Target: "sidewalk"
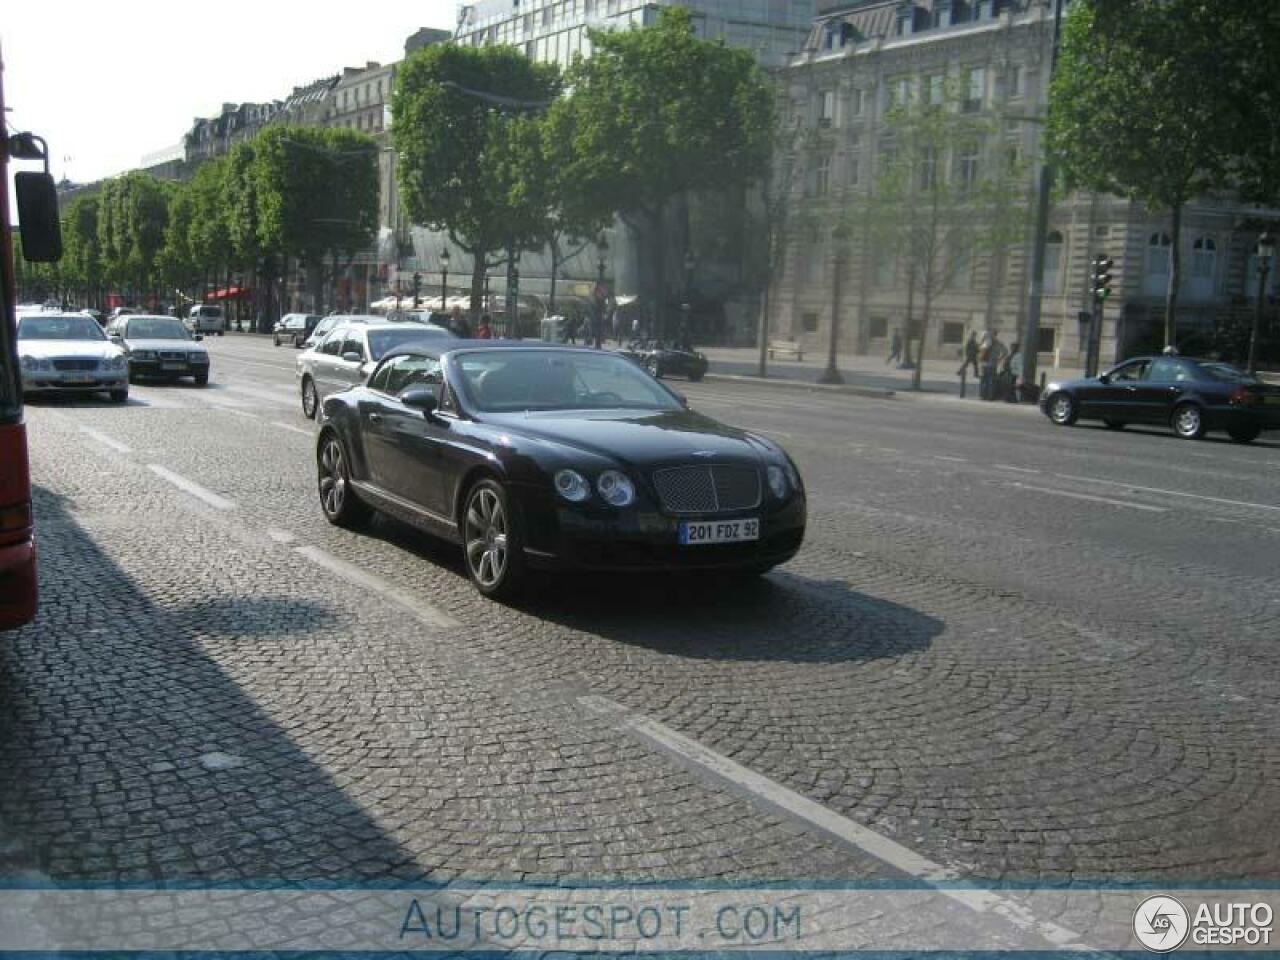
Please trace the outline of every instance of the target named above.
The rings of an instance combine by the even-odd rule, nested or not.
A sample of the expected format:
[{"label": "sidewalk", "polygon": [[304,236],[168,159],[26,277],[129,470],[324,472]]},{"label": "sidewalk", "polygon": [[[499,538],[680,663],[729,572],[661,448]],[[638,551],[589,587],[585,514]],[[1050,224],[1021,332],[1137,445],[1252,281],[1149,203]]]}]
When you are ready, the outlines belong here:
[{"label": "sidewalk", "polygon": [[[837,357],[838,369],[846,385],[901,394],[913,392],[911,388],[913,371],[885,364],[883,357],[842,354]],[[722,375],[755,377],[759,352],[754,348],[701,347],[710,362],[709,376]],[[922,392],[960,398],[960,379],[956,372],[961,362],[957,359],[925,358],[921,384]],[[769,379],[815,383],[827,365],[825,352],[813,355],[806,351],[804,361],[772,360],[767,361],[767,375]],[[1045,373],[1049,379],[1071,379],[1081,376],[1079,369],[1041,367],[1036,374]],[[978,383],[969,377],[965,396],[976,401],[978,396]]]}]

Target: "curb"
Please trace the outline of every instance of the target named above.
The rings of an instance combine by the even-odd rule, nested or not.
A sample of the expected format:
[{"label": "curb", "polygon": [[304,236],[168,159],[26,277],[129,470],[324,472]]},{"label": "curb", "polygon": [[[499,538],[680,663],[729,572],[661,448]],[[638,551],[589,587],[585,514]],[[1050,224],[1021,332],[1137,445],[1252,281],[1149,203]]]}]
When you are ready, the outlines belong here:
[{"label": "curb", "polygon": [[703,382],[718,382],[738,384],[749,384],[786,389],[816,392],[838,393],[880,399],[889,399],[898,396],[895,390],[848,385],[826,384],[779,378],[765,378],[743,375],[706,373],[703,378]]}]

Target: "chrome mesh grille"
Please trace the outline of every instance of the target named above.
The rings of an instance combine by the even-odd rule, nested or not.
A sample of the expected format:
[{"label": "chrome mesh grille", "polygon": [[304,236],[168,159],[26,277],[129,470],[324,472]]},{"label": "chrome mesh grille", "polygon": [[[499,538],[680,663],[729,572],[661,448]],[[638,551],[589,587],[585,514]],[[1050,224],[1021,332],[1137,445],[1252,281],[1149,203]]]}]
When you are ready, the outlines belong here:
[{"label": "chrome mesh grille", "polygon": [[54,369],[60,371],[92,371],[97,369],[99,361],[95,358],[55,358],[53,362]]},{"label": "chrome mesh grille", "polygon": [[700,465],[672,468],[655,471],[653,480],[664,509],[670,513],[689,514],[726,512],[753,508],[759,504],[761,497],[760,475],[757,469],[749,466],[723,465]]}]

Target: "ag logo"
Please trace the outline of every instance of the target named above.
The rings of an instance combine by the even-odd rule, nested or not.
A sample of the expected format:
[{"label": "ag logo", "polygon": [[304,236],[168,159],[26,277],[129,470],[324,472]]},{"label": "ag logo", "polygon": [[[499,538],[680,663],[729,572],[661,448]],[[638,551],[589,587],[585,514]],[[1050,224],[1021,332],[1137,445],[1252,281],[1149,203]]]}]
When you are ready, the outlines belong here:
[{"label": "ag logo", "polygon": [[1157,895],[1144,900],[1136,910],[1133,919],[1134,934],[1140,943],[1150,951],[1161,953],[1172,951],[1182,945],[1188,935],[1190,923],[1189,914],[1181,902],[1171,896]]}]

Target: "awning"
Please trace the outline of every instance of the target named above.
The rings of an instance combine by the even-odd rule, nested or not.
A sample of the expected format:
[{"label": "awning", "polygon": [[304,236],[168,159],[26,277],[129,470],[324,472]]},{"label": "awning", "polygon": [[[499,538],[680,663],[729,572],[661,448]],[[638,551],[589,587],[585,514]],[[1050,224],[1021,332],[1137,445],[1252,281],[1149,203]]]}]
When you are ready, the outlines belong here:
[{"label": "awning", "polygon": [[213,300],[239,298],[250,296],[254,292],[250,289],[237,286],[219,289],[207,294],[206,299]]}]

